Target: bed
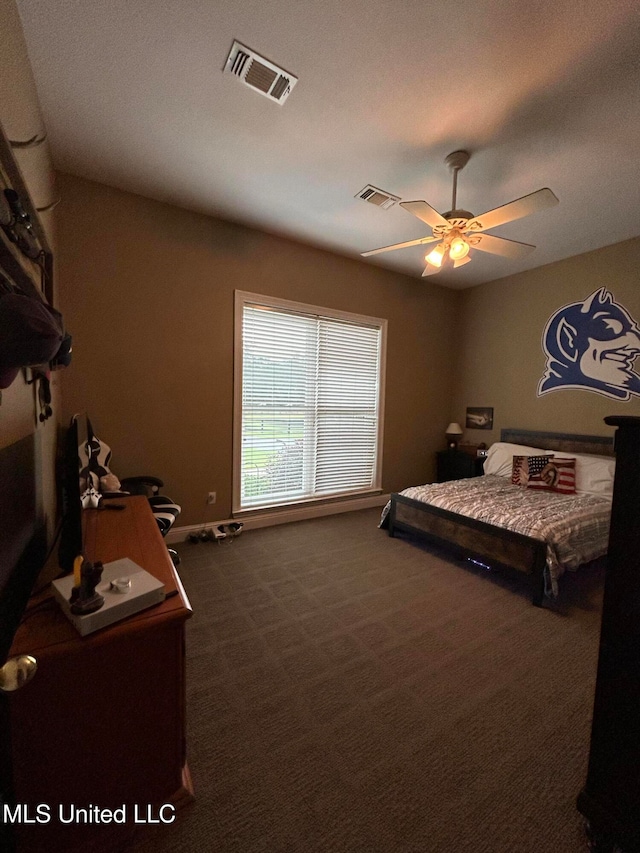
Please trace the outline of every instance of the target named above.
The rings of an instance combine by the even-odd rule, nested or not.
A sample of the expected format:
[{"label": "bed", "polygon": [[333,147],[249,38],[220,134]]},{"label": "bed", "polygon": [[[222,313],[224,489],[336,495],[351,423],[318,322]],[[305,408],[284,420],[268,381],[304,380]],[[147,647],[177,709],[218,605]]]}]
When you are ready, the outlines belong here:
[{"label": "bed", "polygon": [[[490,448],[485,468],[490,472],[476,478],[413,487],[392,495],[383,512],[380,527],[387,527],[390,537],[401,531],[427,538],[487,568],[506,567],[526,575],[531,586],[533,603],[541,607],[546,597],[552,598],[558,595],[558,579],[565,569],[571,570],[606,554],[614,467],[613,438],[511,429],[501,431],[500,442]],[[552,453],[555,460],[575,459],[576,494],[562,494],[514,485],[511,481],[513,456],[532,456]]]}]

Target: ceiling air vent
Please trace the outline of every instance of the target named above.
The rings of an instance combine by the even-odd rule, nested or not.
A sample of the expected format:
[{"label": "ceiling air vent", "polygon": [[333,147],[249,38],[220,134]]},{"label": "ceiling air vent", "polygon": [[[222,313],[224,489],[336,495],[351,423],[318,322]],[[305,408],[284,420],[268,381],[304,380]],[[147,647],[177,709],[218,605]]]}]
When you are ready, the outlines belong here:
[{"label": "ceiling air vent", "polygon": [[245,84],[261,94],[278,103],[283,104],[298,81],[298,78],[275,65],[271,62],[238,42],[234,41],[225,65],[224,73],[230,73],[242,80]]},{"label": "ceiling air vent", "polygon": [[379,189],[371,185],[367,185],[364,189],[357,193],[355,197],[362,199],[383,209],[388,209],[401,199],[399,197]]}]

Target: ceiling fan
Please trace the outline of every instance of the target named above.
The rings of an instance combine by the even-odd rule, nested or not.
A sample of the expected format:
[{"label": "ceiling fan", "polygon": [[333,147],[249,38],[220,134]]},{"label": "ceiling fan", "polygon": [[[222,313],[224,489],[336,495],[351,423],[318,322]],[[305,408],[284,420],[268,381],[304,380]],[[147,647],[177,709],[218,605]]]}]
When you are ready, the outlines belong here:
[{"label": "ceiling fan", "polygon": [[452,209],[442,215],[425,201],[399,202],[401,206],[432,228],[432,235],[372,250],[362,253],[364,257],[412,246],[431,243],[438,243],[425,257],[427,263],[422,277],[438,273],[449,260],[457,268],[469,262],[471,249],[512,258],[521,258],[533,250],[535,246],[483,233],[488,230],[558,204],[558,199],[549,188],[544,188],[477,216],[468,211],[456,208],[457,177],[459,172],[469,161],[470,155],[465,149],[450,153],[445,159],[453,174]]}]

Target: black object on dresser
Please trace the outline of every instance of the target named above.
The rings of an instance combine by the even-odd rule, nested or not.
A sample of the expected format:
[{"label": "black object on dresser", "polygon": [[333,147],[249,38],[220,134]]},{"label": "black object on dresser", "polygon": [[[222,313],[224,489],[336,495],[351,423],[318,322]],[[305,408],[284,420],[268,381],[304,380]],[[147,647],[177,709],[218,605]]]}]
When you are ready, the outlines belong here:
[{"label": "black object on dresser", "polygon": [[443,482],[451,480],[463,479],[481,475],[483,471],[484,458],[470,455],[471,454],[454,449],[448,449],[448,450],[436,452],[436,470],[437,482]]},{"label": "black object on dresser", "polygon": [[601,627],[599,655],[587,779],[577,801],[578,809],[586,819],[592,850],[607,853],[619,850],[629,853],[640,851],[640,512],[640,417],[612,416],[604,419],[608,425],[617,427],[615,446],[617,457]]}]

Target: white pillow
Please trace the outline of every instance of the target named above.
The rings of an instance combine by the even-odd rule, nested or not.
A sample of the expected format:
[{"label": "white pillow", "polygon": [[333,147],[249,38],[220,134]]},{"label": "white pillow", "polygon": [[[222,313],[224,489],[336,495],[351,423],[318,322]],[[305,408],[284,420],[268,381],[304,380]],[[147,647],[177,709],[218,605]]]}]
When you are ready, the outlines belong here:
[{"label": "white pillow", "polygon": [[[587,454],[564,454],[555,453],[557,459],[574,458],[576,462],[576,494],[587,494],[611,499],[612,495],[616,461],[614,457],[610,457]],[[502,442],[496,442],[489,448],[483,469],[485,474],[493,474],[510,478],[512,471],[512,461],[514,455],[555,455],[553,451],[527,446]]]},{"label": "white pillow", "polygon": [[511,478],[512,473],[513,455],[553,455],[553,451],[545,450],[539,448],[503,442],[497,442],[492,444],[488,451],[483,468],[484,474],[494,474],[500,476]]},{"label": "white pillow", "polygon": [[572,454],[566,458],[576,458],[576,494],[585,494],[612,499],[616,460],[615,457],[609,457],[586,454]]}]

